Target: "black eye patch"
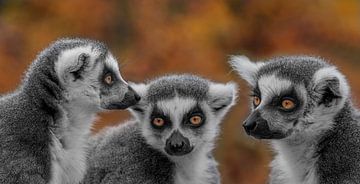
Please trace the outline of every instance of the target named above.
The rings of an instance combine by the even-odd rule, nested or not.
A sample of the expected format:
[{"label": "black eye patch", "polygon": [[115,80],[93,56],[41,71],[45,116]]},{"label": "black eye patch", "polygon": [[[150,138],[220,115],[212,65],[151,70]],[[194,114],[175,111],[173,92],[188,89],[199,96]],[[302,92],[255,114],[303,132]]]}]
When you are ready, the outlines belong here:
[{"label": "black eye patch", "polygon": [[[166,128],[166,127],[170,127],[172,124],[171,119],[161,110],[156,106],[154,106],[153,110],[150,116],[150,122],[153,128],[158,130],[162,130]],[[154,119],[157,119],[155,118],[160,118],[164,120],[164,125],[160,127],[158,126],[156,126],[152,123]]]},{"label": "black eye patch", "polygon": [[[183,126],[194,128],[198,128],[204,125],[206,118],[206,117],[203,111],[199,105],[198,104],[195,106],[184,115],[182,122],[183,122],[182,125]],[[190,119],[195,116],[199,116],[201,119],[201,124],[195,125],[190,122]]]},{"label": "black eye patch", "polygon": [[114,84],[115,82],[120,80],[118,78],[115,74],[115,73],[116,72],[111,69],[105,66],[103,70],[102,75],[100,75],[100,81],[106,86],[110,86],[105,82],[104,78],[105,80],[105,77],[110,76],[111,76],[111,77],[113,81]]},{"label": "black eye patch", "polygon": [[[269,105],[276,107],[287,112],[291,112],[296,110],[299,106],[300,104],[300,100],[298,96],[294,87],[287,90],[286,90],[282,92],[277,96],[274,96],[271,101]],[[282,108],[282,104],[284,100],[288,100],[292,101],[295,105],[295,107],[290,110],[285,110]]]},{"label": "black eye patch", "polygon": [[249,95],[252,97],[257,96],[257,97],[261,97],[261,93],[259,87],[257,86],[251,91],[253,92]]}]

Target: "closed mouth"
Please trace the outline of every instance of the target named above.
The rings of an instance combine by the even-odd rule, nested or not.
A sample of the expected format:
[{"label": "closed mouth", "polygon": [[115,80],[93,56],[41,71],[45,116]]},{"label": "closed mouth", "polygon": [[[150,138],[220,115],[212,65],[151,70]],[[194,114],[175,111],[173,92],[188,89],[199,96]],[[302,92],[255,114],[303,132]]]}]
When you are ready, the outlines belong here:
[{"label": "closed mouth", "polygon": [[165,149],[166,153],[170,155],[171,156],[181,156],[191,153],[194,148],[195,147],[190,147],[189,149],[178,151],[172,151],[166,148]]}]

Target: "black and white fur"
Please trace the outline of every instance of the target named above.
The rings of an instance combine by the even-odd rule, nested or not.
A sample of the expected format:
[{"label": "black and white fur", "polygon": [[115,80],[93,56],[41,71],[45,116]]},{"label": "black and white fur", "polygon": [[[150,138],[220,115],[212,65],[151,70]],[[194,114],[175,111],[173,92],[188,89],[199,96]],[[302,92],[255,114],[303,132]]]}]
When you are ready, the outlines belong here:
[{"label": "black and white fur", "polygon": [[[219,124],[229,109],[234,105],[236,96],[236,86],[232,83],[223,84],[215,83],[193,75],[171,75],[156,79],[145,84],[135,84],[131,85],[143,99],[138,104],[132,107],[131,111],[136,118],[117,127],[107,129],[94,138],[89,159],[89,168],[85,177],[84,183],[89,184],[101,183],[144,184],[220,184],[220,178],[216,163],[212,155],[212,151],[219,131]],[[168,147],[167,143],[175,134],[189,140],[189,145],[193,148],[190,152],[176,156],[167,151]],[[188,123],[188,116],[195,112],[195,108],[197,113],[201,112],[205,120],[201,127],[191,128]],[[165,128],[160,130],[152,126],[151,122],[156,117],[163,117],[167,122]]]},{"label": "black and white fur", "polygon": [[[90,132],[90,128],[97,112],[106,109],[123,109],[136,103],[139,99],[137,95],[120,76],[119,69],[116,61],[105,45],[99,42],[85,39],[63,39],[55,42],[39,54],[28,70],[22,83],[17,90],[0,98],[0,183],[34,183],[71,184],[80,182],[86,169],[86,145]],[[106,75],[112,75],[114,82],[110,85],[103,82]]]},{"label": "black and white fur", "polygon": [[[317,57],[305,56],[294,56],[274,58],[267,61],[254,63],[244,56],[233,56],[230,63],[233,67],[251,86],[253,95],[261,97],[261,103],[257,106],[253,105],[251,114],[243,124],[248,134],[260,139],[270,139],[276,155],[271,165],[270,184],[325,184],[360,183],[360,128],[358,111],[352,104],[349,86],[345,77],[338,71],[336,67]],[[280,103],[283,98],[293,99],[296,103],[295,108],[290,111],[283,110]]]}]

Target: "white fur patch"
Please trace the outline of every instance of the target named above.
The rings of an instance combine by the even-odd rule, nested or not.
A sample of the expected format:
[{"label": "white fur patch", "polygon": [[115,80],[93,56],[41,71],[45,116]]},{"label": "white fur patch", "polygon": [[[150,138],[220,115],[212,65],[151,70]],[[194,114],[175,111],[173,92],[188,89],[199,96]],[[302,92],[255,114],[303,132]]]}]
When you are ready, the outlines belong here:
[{"label": "white fur patch", "polygon": [[174,98],[169,100],[165,100],[157,102],[157,107],[161,110],[166,114],[169,115],[172,121],[173,125],[175,129],[179,127],[182,122],[183,116],[195,106],[197,102],[193,99],[189,98],[180,98],[177,96]]},{"label": "white fur patch", "polygon": [[256,63],[255,62],[251,62],[248,57],[244,56],[231,56],[229,62],[233,69],[237,71],[240,76],[245,80],[252,86],[255,86],[257,81],[256,80],[256,75],[259,69],[264,63],[260,62]]},{"label": "white fur patch", "polygon": [[67,69],[78,64],[79,55],[83,53],[90,55],[90,60],[93,62],[99,56],[100,52],[96,50],[93,50],[91,46],[82,46],[84,47],[79,47],[71,49],[66,50],[61,53],[58,57],[58,59],[56,63],[55,64],[55,70],[58,75],[59,79],[62,79],[63,84],[65,82],[64,77],[64,71],[65,73]]},{"label": "white fur patch", "polygon": [[272,168],[275,168],[278,173],[276,173],[277,181],[281,180],[283,183],[300,184],[317,184],[319,179],[316,169],[316,164],[319,158],[315,154],[315,150],[316,141],[305,142],[301,144],[295,145],[289,145],[289,143],[283,140],[274,140],[272,142],[274,148],[278,154],[272,162],[271,164]]},{"label": "white fur patch", "polygon": [[230,82],[226,84],[216,83],[211,83],[209,87],[209,99],[210,97],[209,105],[213,108],[218,108],[226,106],[225,110],[226,109],[227,109],[234,105],[237,97],[237,86],[235,83],[231,82]]},{"label": "white fur patch", "polygon": [[141,96],[143,100],[146,96],[146,94],[149,86],[145,84],[141,83],[137,84],[132,82],[129,82],[129,86],[133,88],[135,92],[137,92],[139,96]]},{"label": "white fur patch", "polygon": [[217,164],[214,160],[210,160],[207,155],[208,151],[207,149],[201,149],[191,153],[188,155],[181,157],[176,158],[172,158],[172,160],[176,163],[175,168],[175,177],[174,175],[175,184],[208,184],[211,179],[211,175],[208,171],[209,165],[217,165]]},{"label": "white fur patch", "polygon": [[280,95],[283,91],[287,90],[292,86],[292,82],[288,80],[279,78],[274,75],[267,75],[261,77],[258,82],[258,85],[261,92],[261,97],[262,101],[260,105],[257,107],[261,107],[263,104],[267,104],[274,96],[276,96]]},{"label": "white fur patch", "polygon": [[119,67],[116,59],[110,54],[106,57],[105,61],[105,65],[110,68],[114,71],[117,73],[115,73],[124,84],[128,84],[127,83],[122,77],[119,71]]},{"label": "white fur patch", "polygon": [[77,107],[77,104],[69,104],[64,107],[64,111],[65,115],[57,124],[61,126],[54,130],[52,130],[56,132],[52,132],[52,145],[50,146],[51,154],[51,177],[50,184],[66,184],[79,183],[82,179],[86,171],[87,141],[90,135],[90,128],[92,123],[95,119],[95,113],[91,111],[87,111],[86,108]]}]

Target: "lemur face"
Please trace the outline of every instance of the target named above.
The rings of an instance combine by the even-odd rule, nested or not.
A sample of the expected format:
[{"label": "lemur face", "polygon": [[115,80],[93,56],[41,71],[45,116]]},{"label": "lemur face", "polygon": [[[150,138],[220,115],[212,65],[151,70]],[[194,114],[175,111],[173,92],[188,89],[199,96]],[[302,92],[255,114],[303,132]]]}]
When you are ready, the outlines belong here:
[{"label": "lemur face", "polygon": [[243,124],[245,131],[250,135],[260,139],[282,139],[302,135],[323,129],[330,126],[330,122],[336,113],[343,106],[348,95],[349,90],[344,77],[336,69],[320,59],[312,57],[289,57],[277,58],[265,63],[253,63],[244,57],[233,57],[231,63],[235,70],[250,84],[251,90],[251,113]]},{"label": "lemur face", "polygon": [[124,109],[137,103],[140,99],[136,92],[135,93],[122,78],[120,74],[117,62],[109,51],[102,44],[95,42],[78,43],[75,41],[70,40],[66,42],[62,44],[79,44],[72,48],[61,51],[56,64],[56,71],[67,94],[65,95],[68,101],[75,103],[85,109],[92,109],[96,110],[105,109]]},{"label": "lemur face", "polygon": [[200,145],[203,137],[208,137],[212,135],[206,135],[209,131],[208,129],[217,129],[213,125],[217,122],[211,122],[212,118],[210,112],[211,111],[209,107],[206,103],[189,98],[182,98],[176,97],[171,99],[159,101],[151,105],[148,116],[146,117],[144,127],[146,137],[151,137],[153,145],[163,150],[168,154],[178,156],[190,153],[199,143]]},{"label": "lemur face", "polygon": [[260,78],[256,86],[252,90],[252,112],[248,118],[245,121],[243,126],[248,134],[261,139],[279,139],[287,137],[292,133],[294,128],[304,113],[307,100],[307,92],[304,86],[300,84],[297,85],[288,80],[279,77],[275,75],[265,75]]},{"label": "lemur face", "polygon": [[141,95],[143,100],[137,105],[131,108],[133,113],[139,119],[143,135],[148,143],[158,150],[169,156],[181,156],[192,153],[213,142],[218,132],[218,125],[225,114],[234,103],[236,93],[234,84],[218,84],[212,83],[204,79],[198,77],[187,75],[181,75],[179,76],[169,76],[158,79],[145,85],[133,84],[134,89]]}]

